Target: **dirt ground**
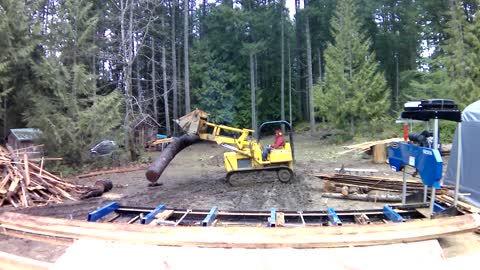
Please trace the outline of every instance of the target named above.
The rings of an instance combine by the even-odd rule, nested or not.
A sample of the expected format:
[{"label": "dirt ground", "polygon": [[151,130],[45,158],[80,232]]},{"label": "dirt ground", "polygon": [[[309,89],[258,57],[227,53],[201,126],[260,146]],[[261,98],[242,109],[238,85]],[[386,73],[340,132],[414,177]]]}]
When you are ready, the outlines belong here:
[{"label": "dirt ground", "polygon": [[[284,184],[279,182],[273,173],[252,177],[233,187],[225,181],[225,171],[223,167],[223,148],[213,143],[199,143],[187,148],[176,156],[159,180],[164,185],[149,187],[143,170],[119,174],[112,174],[85,179],[75,180],[79,184],[89,185],[100,179],[107,179],[113,182],[113,189],[99,198],[93,198],[79,202],[71,202],[60,205],[16,210],[23,213],[71,219],[85,219],[89,212],[110,201],[117,201],[124,205],[148,206],[152,207],[161,204],[171,207],[197,209],[209,209],[214,206],[224,210],[267,210],[274,206],[280,210],[321,210],[331,206],[339,210],[348,209],[382,208],[383,203],[338,200],[322,197],[322,183],[314,174],[332,172],[343,165],[349,168],[364,168],[379,169],[379,175],[402,177],[399,173],[392,172],[386,164],[373,164],[370,158],[360,154],[352,153],[337,155],[340,151],[344,150],[343,146],[330,144],[325,140],[302,135],[296,135],[295,142],[296,163],[295,168],[296,178],[292,183]],[[45,261],[53,262],[65,251],[66,247],[48,244],[0,235],[0,251],[6,252]],[[480,235],[470,233],[439,239],[447,258],[480,251]],[[1,211],[13,210],[5,206]],[[153,159],[159,153],[151,153]]]}]

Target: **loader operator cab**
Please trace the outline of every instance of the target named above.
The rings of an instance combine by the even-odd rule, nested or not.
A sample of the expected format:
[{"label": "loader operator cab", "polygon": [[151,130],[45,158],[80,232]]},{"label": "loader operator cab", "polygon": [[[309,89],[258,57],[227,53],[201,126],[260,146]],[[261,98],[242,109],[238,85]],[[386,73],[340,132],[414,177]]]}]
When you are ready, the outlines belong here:
[{"label": "loader operator cab", "polygon": [[[262,145],[262,153],[269,146],[269,142],[266,140],[275,141],[270,138],[269,134],[274,134],[275,139],[279,131],[280,133],[279,135],[283,137],[283,144],[277,147],[272,147],[267,156],[266,160],[270,160],[270,156],[274,156],[270,153],[275,152],[273,153],[281,152],[281,150],[290,150],[292,159],[294,162],[293,137],[293,130],[289,122],[280,120],[278,121],[271,121],[265,122],[259,127],[256,140]],[[282,132],[283,129],[286,132]],[[268,138],[265,138],[267,134]]]}]

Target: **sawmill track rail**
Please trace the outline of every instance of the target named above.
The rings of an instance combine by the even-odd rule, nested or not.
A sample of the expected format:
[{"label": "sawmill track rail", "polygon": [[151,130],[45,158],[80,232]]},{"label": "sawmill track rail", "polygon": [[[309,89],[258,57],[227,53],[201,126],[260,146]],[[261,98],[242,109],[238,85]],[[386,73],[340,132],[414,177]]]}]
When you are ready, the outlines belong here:
[{"label": "sawmill track rail", "polygon": [[159,205],[156,207],[144,207],[122,206],[115,202],[112,202],[89,213],[87,220],[92,222],[130,224],[144,224],[168,226],[241,226],[264,227],[297,227],[320,226],[340,226],[346,224],[372,224],[377,223],[381,224],[391,222],[402,222],[427,218],[418,209],[419,205],[411,206],[392,206],[386,205],[381,209],[353,210],[337,210],[330,208],[320,211],[284,211],[274,208],[269,211],[223,211],[215,207],[208,210],[204,210],[169,208],[163,205]]}]

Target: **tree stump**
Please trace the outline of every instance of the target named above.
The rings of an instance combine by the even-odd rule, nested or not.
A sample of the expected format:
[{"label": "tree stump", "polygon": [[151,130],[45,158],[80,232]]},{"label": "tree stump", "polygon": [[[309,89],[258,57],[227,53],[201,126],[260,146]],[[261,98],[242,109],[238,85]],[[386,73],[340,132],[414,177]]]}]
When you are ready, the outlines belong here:
[{"label": "tree stump", "polygon": [[380,164],[386,163],[387,157],[387,151],[386,144],[384,143],[380,144],[379,144],[372,146],[373,159],[373,163]]}]

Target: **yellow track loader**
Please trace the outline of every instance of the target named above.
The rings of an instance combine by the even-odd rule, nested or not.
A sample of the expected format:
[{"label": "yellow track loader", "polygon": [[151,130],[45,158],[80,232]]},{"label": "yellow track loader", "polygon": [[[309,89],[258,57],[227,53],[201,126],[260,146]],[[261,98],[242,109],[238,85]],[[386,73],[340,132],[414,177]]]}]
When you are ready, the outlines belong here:
[{"label": "yellow track loader", "polygon": [[291,125],[286,121],[272,121],[263,123],[259,129],[259,134],[263,127],[271,125],[283,125],[289,129],[289,139],[281,149],[272,149],[266,161],[262,161],[262,154],[263,148],[259,142],[260,139],[258,135],[256,140],[251,137],[255,130],[240,128],[236,128],[212,123],[208,121],[208,113],[198,109],[176,120],[177,124],[189,135],[198,135],[201,140],[212,141],[232,151],[224,153],[224,165],[227,172],[227,181],[230,181],[231,176],[238,173],[243,173],[261,171],[275,171],[280,181],[285,183],[290,181],[294,177],[293,168],[294,160],[293,137],[293,131]]}]

